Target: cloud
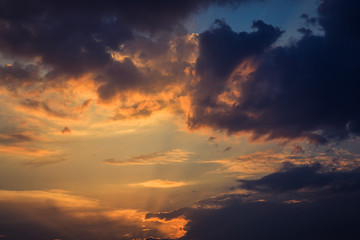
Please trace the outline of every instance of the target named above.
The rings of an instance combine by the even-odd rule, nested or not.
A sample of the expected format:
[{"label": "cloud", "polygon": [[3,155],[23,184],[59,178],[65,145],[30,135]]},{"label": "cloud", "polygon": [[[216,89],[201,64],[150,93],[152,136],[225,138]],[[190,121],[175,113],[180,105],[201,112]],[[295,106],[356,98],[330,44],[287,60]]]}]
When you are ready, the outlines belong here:
[{"label": "cloud", "polygon": [[8,89],[12,91],[16,91],[16,88],[21,86],[25,86],[32,83],[36,83],[37,81],[41,81],[39,65],[38,67],[36,64],[28,64],[24,65],[16,61],[14,63],[3,66],[0,66],[0,84],[4,86]]},{"label": "cloud", "polygon": [[[358,54],[359,34],[353,24],[357,19],[357,3],[344,4],[340,1],[330,0],[323,1],[318,10],[318,16],[312,17],[305,14],[301,16],[308,25],[320,27],[323,33],[315,36],[306,26],[299,30],[305,34],[301,39],[286,46],[273,46],[284,31],[260,20],[253,21],[253,32],[234,32],[223,20],[216,20],[212,28],[200,34],[188,34],[181,25],[182,21],[191,14],[212,5],[228,5],[236,7],[240,3],[248,1],[223,0],[211,1],[198,0],[192,1],[151,4],[145,1],[127,2],[93,2],[86,6],[71,3],[72,8],[66,8],[69,2],[38,2],[34,5],[21,3],[17,1],[1,1],[1,9],[7,10],[0,13],[0,53],[12,61],[0,67],[0,84],[10,92],[17,95],[21,107],[56,118],[77,118],[90,106],[89,98],[83,99],[81,103],[69,102],[67,97],[45,97],[47,89],[64,89],[68,81],[91,82],[88,87],[90,92],[97,95],[99,103],[112,103],[118,106],[112,119],[117,120],[150,116],[154,112],[170,108],[175,112],[179,112],[184,98],[190,98],[187,125],[192,129],[208,127],[230,133],[252,133],[252,139],[305,139],[318,144],[359,135],[359,115],[354,104],[359,101],[357,92],[358,84],[356,76],[358,63],[352,56]],[[141,93],[142,98],[132,101],[127,100],[135,93]],[[59,106],[58,102],[66,102],[67,106]],[[163,96],[172,91],[172,97]]]},{"label": "cloud", "polygon": [[[359,89],[358,73],[359,59],[354,57],[360,55],[360,33],[356,25],[358,18],[359,3],[355,1],[350,3],[338,0],[324,0],[318,8],[318,16],[316,20],[323,32],[318,35],[306,34],[298,41],[285,46],[270,47],[281,34],[280,30],[260,21],[254,21],[254,27],[258,30],[250,33],[241,32],[236,33],[222,21],[217,21],[215,27],[201,34],[199,44],[200,54],[196,64],[196,74],[199,82],[194,86],[193,107],[188,119],[188,126],[193,129],[204,127],[223,130],[231,134],[244,132],[251,133],[253,140],[263,138],[268,140],[275,139],[306,139],[313,143],[322,144],[331,141],[336,141],[359,135],[360,117],[357,104],[360,100],[356,89]],[[314,22],[311,18],[307,18],[303,15],[305,19]]]},{"label": "cloud", "polygon": [[250,195],[242,194],[224,194],[222,195],[216,196],[208,199],[202,200],[196,202],[193,207],[199,209],[220,209],[227,206],[240,203]]},{"label": "cloud", "polygon": [[7,144],[5,145],[11,144],[24,143],[34,141],[33,135],[32,137],[29,133],[17,133],[9,134],[11,133],[7,133],[5,134],[0,134],[0,144]]},{"label": "cloud", "polygon": [[154,112],[159,111],[163,109],[169,105],[169,103],[160,98],[158,99],[154,99],[148,98],[148,99],[140,101],[134,103],[130,106],[121,106],[116,109],[116,112],[112,119],[115,120],[132,119],[136,119],[149,116]]},{"label": "cloud", "polygon": [[65,134],[66,133],[71,133],[72,132],[71,129],[66,126],[61,130],[61,133]]},{"label": "cloud", "polygon": [[[227,79],[235,68],[243,61],[247,58],[261,53],[268,48],[281,36],[282,32],[280,29],[266,24],[260,20],[253,22],[252,28],[257,30],[250,33],[243,32],[239,33],[235,33],[223,20],[216,20],[212,28],[211,29],[200,34],[199,39],[199,56],[196,63],[196,73],[199,78],[200,76],[200,84],[204,83],[201,87],[206,87],[205,83],[210,85],[203,90],[214,92],[223,90],[225,84],[221,82]],[[220,87],[219,89],[215,89],[215,87]]]},{"label": "cloud", "polygon": [[339,171],[331,168],[329,169],[318,163],[310,165],[296,166],[287,163],[282,171],[273,173],[256,180],[237,180],[241,183],[240,188],[248,190],[263,192],[283,192],[296,191],[339,192],[345,192],[360,191],[360,174],[359,167],[348,171]]},{"label": "cloud", "polygon": [[24,161],[20,163],[21,165],[31,167],[41,167],[54,164],[60,163],[68,160],[67,159],[64,155],[49,155],[51,156],[42,157],[34,159]]},{"label": "cloud", "polygon": [[[102,101],[109,101],[120,93],[127,91],[141,91],[145,93],[161,92],[164,87],[172,85],[174,80],[185,75],[183,71],[189,66],[187,56],[193,53],[190,43],[179,39],[187,35],[185,29],[182,25],[183,20],[191,14],[214,5],[230,5],[234,7],[247,0],[191,0],[170,2],[158,1],[151,3],[142,0],[134,1],[99,1],[85,2],[55,1],[51,2],[39,1],[33,4],[29,4],[22,1],[6,1],[0,2],[0,8],[5,10],[0,13],[0,51],[3,56],[33,63],[23,66],[17,65],[0,67],[0,76],[6,84],[18,87],[29,82],[35,83],[42,82],[56,83],[86,76],[92,79],[96,83],[98,95]],[[168,58],[167,54],[172,51],[174,45],[178,56],[177,60]],[[160,66],[154,69],[151,62],[161,58],[165,59]],[[116,54],[128,56],[120,59],[114,58]]]},{"label": "cloud", "polygon": [[77,196],[59,190],[53,191],[10,191],[0,190],[0,209],[2,213],[2,217],[0,223],[1,234],[6,236],[6,239],[72,239],[87,239],[91,240],[106,239],[131,239],[138,238],[143,239],[153,236],[159,238],[177,238],[182,236],[185,232],[182,228],[188,221],[181,217],[172,219],[168,221],[156,218],[149,219],[145,219],[146,212],[138,211],[131,209],[115,209],[103,206],[98,201]]},{"label": "cloud", "polygon": [[188,213],[189,222],[186,227],[187,233],[182,239],[197,239],[201,240],[224,239],[250,239],[254,240],[263,239],[308,239],[312,240],[324,238],[329,239],[336,239],[344,237],[351,238],[360,236],[356,226],[359,219],[359,208],[356,203],[360,198],[355,198],[324,199],[317,202],[311,202],[305,201],[295,204],[273,201],[245,201],[234,203],[220,209],[192,209],[191,215]]},{"label": "cloud", "polygon": [[309,17],[309,15],[307,14],[302,14],[300,17],[305,20],[306,24],[309,25],[315,25],[317,23],[317,19],[314,17]]},{"label": "cloud", "polygon": [[180,163],[188,160],[191,153],[180,149],[172,149],[174,150],[156,152],[148,154],[134,156],[127,160],[121,161],[117,161],[113,158],[104,160],[103,162],[107,164],[116,165],[146,165],[161,164]]},{"label": "cloud", "polygon": [[254,240],[261,239],[338,239],[344,237],[349,239],[359,237],[360,235],[357,225],[360,220],[360,209],[358,203],[360,196],[359,188],[360,172],[356,169],[348,171],[333,170],[320,165],[289,166],[276,173],[271,174],[259,179],[245,181],[241,180],[243,188],[257,192],[242,194],[229,193],[203,200],[196,203],[191,207],[178,209],[170,212],[150,213],[145,217],[156,217],[166,220],[183,216],[189,221],[185,227],[187,234],[178,240],[192,239],[204,240],[221,239],[250,239]]},{"label": "cloud", "polygon": [[280,29],[266,24],[260,20],[254,22],[252,27],[257,30],[250,33],[244,32],[236,33],[222,20],[215,20],[213,27],[209,30],[204,32],[199,35],[199,56],[196,62],[196,77],[200,80],[193,91],[194,97],[193,101],[195,102],[194,117],[190,118],[188,123],[191,128],[195,128],[198,126],[197,119],[200,118],[201,111],[208,107],[215,107],[216,99],[225,89],[227,80],[238,65],[242,63],[247,58],[261,54],[267,49],[281,36],[282,32]]},{"label": "cloud", "polygon": [[292,152],[294,154],[299,154],[304,153],[304,149],[300,146],[298,145],[292,145],[292,149],[293,147]]},{"label": "cloud", "polygon": [[49,155],[54,153],[52,150],[44,149],[36,147],[28,146],[1,146],[0,144],[0,152],[7,154],[15,155],[24,156],[41,157]]},{"label": "cloud", "polygon": [[46,137],[34,125],[29,123],[31,120],[29,119],[28,123],[20,120],[23,118],[18,119],[10,115],[12,117],[5,117],[1,123],[2,127],[0,130],[0,151],[2,155],[6,155],[7,158],[16,156],[16,158],[24,159],[28,159],[36,157],[43,157],[48,156],[52,154],[56,154],[57,150],[53,148],[39,144],[47,141]]},{"label": "cloud", "polygon": [[[69,112],[63,110],[65,110],[64,106],[60,106],[52,107],[45,101],[31,100],[33,99],[27,98],[23,100],[20,103],[21,106],[26,108],[29,109],[45,113],[47,116],[59,118],[70,118],[75,117],[74,114],[77,111],[72,111],[70,112],[70,109],[65,109],[69,111]],[[76,109],[71,109],[71,110],[75,110]]]},{"label": "cloud", "polygon": [[302,152],[295,151],[293,146],[286,148],[284,147],[282,151],[276,151],[271,149],[243,155],[233,158],[229,158],[217,160],[206,161],[203,163],[216,163],[221,165],[221,167],[212,172],[221,173],[233,174],[239,178],[243,179],[247,179],[265,175],[276,171],[283,168],[284,165],[289,164],[292,166],[315,165],[320,164],[328,169],[332,169],[340,171],[351,171],[359,167],[360,167],[360,155],[340,148],[329,149],[323,152],[305,150],[296,144],[295,149],[297,149],[296,146],[301,148]]},{"label": "cloud", "polygon": [[233,148],[230,147],[227,147],[222,151],[225,152],[229,151]]},{"label": "cloud", "polygon": [[136,186],[150,188],[173,188],[185,186],[190,184],[182,181],[174,181],[158,179],[154,179],[156,180],[151,180],[143,182],[131,184],[128,185],[132,186]]}]

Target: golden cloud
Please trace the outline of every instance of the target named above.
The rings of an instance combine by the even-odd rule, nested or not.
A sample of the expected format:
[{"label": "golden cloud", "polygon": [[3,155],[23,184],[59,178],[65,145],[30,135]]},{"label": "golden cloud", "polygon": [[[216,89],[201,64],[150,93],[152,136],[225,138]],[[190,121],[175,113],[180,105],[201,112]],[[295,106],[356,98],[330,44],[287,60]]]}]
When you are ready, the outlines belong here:
[{"label": "golden cloud", "polygon": [[157,218],[145,219],[147,212],[130,209],[114,209],[108,206],[101,205],[99,201],[78,196],[75,196],[61,190],[45,191],[14,191],[0,190],[0,209],[2,213],[2,217],[0,220],[0,227],[5,235],[10,238],[16,236],[24,239],[30,237],[34,239],[46,236],[53,237],[50,239],[92,239],[96,240],[115,239],[145,239],[152,236],[162,238],[177,238],[183,236],[186,232],[184,228],[188,221],[181,217],[166,221]]},{"label": "golden cloud", "polygon": [[128,185],[137,187],[135,186],[150,188],[172,188],[185,186],[190,184],[182,181],[172,181],[168,180],[154,179],[156,180],[151,180],[143,182],[131,184]]}]

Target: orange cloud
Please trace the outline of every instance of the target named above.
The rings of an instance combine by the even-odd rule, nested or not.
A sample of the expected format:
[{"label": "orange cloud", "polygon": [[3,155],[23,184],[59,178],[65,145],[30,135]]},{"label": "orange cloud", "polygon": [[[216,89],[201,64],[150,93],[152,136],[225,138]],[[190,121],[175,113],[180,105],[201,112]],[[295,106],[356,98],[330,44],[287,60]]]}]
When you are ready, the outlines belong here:
[{"label": "orange cloud", "polygon": [[284,201],[284,203],[289,204],[296,204],[306,202],[311,202],[307,199],[292,199]]},{"label": "orange cloud", "polygon": [[36,148],[32,147],[22,146],[1,146],[0,144],[0,152],[6,153],[7,154],[22,155],[40,157],[45,156],[53,153],[53,151],[49,150]]},{"label": "orange cloud", "polygon": [[179,217],[167,220],[156,218],[149,218],[144,221],[149,222],[151,222],[156,225],[159,230],[160,231],[167,235],[170,239],[175,239],[183,237],[186,233],[185,227],[189,220],[185,219],[185,218],[181,216]]},{"label": "orange cloud", "polygon": [[174,181],[157,179],[156,180],[152,180],[139,183],[131,184],[128,185],[132,186],[136,186],[150,188],[172,188],[184,186],[188,185],[190,184],[182,181]]},{"label": "orange cloud", "polygon": [[63,191],[12,191],[0,190],[0,209],[2,213],[2,217],[0,220],[0,227],[7,237],[18,236],[22,239],[26,239],[30,236],[33,239],[39,239],[45,235],[50,233],[53,238],[64,239],[77,239],[81,240],[90,239],[108,240],[117,239],[145,239],[150,237],[163,238],[175,238],[182,237],[186,232],[184,228],[188,221],[181,217],[169,220],[162,220],[157,218],[145,219],[147,212],[130,209],[114,209],[108,206],[103,206],[99,201],[78,196],[75,196]]}]

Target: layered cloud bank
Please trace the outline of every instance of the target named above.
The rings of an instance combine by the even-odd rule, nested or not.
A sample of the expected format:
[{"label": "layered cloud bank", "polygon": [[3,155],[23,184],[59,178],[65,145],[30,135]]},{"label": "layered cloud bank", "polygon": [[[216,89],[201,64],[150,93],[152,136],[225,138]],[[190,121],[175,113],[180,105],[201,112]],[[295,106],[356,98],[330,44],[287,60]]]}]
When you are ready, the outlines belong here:
[{"label": "layered cloud bank", "polygon": [[[171,84],[184,74],[183,70],[187,67],[186,58],[192,47],[181,38],[186,33],[181,23],[189,14],[212,5],[224,5],[229,4],[236,5],[243,1],[174,1],[170,2],[126,1],[117,2],[111,1],[80,1],[75,3],[70,1],[54,1],[50,3],[43,1],[37,1],[29,3],[21,1],[1,1],[0,51],[6,57],[31,61],[26,65],[3,66],[0,70],[6,84],[23,84],[29,81],[52,80],[58,81],[70,78],[79,78],[86,75],[93,79],[98,85],[97,91],[101,99],[107,100],[120,92],[131,90],[154,93]],[[177,53],[174,60],[167,59],[153,70],[148,62],[156,61],[159,57],[166,57],[171,47],[170,40],[177,48]]]},{"label": "layered cloud bank", "polygon": [[131,209],[115,209],[102,205],[98,201],[77,196],[57,190],[49,191],[8,191],[0,190],[0,207],[2,215],[0,222],[0,232],[1,238],[18,240],[23,239],[86,239],[144,239],[153,236],[171,238],[181,237],[185,232],[183,228],[187,221],[182,217],[175,220],[164,221],[155,217],[151,219],[145,219],[146,212],[139,211]]},{"label": "layered cloud bank", "polygon": [[[96,1],[71,4],[67,1],[20,3],[16,1],[2,1],[0,36],[0,50],[4,58],[17,60],[0,67],[1,85],[13,94],[17,92],[22,107],[42,112],[56,118],[74,118],[82,116],[74,113],[74,108],[61,109],[42,96],[45,90],[70,87],[63,82],[76,80],[97,96],[99,102],[108,103],[118,98],[112,120],[147,117],[155,112],[170,108],[172,112],[186,111],[187,124],[190,129],[205,127],[223,130],[229,133],[251,133],[253,139],[307,139],[314,143],[321,143],[348,138],[359,134],[359,111],[355,108],[360,96],[356,93],[359,87],[357,69],[360,63],[353,57],[359,54],[359,32],[356,26],[358,4],[354,1],[348,2],[328,0],[320,4],[317,16],[301,15],[305,22],[304,27],[299,30],[303,35],[299,41],[277,47],[276,42],[283,33],[281,29],[259,20],[253,21],[253,32],[235,32],[222,20],[216,20],[212,28],[198,35],[187,34],[182,22],[190,15],[213,4],[237,6],[243,1],[179,1],[150,3],[141,1],[109,2],[101,3]],[[84,98],[84,108],[77,107],[76,111],[85,112],[92,100]],[[321,28],[320,33],[313,34],[311,28]],[[41,99],[35,101],[34,94]]]},{"label": "layered cloud bank", "polygon": [[240,180],[237,189],[248,192],[240,194],[235,191],[196,202],[192,207],[182,208],[170,212],[150,213],[128,209],[114,209],[95,200],[77,196],[59,190],[45,191],[0,191],[0,207],[3,216],[0,221],[0,235],[6,239],[24,239],[28,238],[45,239],[175,239],[183,240],[188,239],[290,239],[320,239],[358,238],[360,234],[358,227],[360,220],[360,210],[358,204],[360,197],[360,178],[359,165],[355,165],[344,170],[337,169],[319,163],[299,165],[284,164],[282,169],[258,179],[250,180]]},{"label": "layered cloud bank", "polygon": [[148,214],[147,218],[156,217],[168,220],[182,216],[189,220],[185,228],[186,234],[179,239],[183,240],[188,239],[198,240],[205,239],[315,239],[337,239],[341,238],[354,239],[360,236],[358,225],[360,221],[360,209],[358,205],[360,198],[360,173],[358,167],[351,170],[343,171],[332,170],[320,164],[315,165],[285,166],[281,171],[270,174],[262,178],[253,180],[240,180],[241,184],[239,188],[252,191],[246,194],[228,194],[201,201],[190,208],[184,208],[169,212]]}]

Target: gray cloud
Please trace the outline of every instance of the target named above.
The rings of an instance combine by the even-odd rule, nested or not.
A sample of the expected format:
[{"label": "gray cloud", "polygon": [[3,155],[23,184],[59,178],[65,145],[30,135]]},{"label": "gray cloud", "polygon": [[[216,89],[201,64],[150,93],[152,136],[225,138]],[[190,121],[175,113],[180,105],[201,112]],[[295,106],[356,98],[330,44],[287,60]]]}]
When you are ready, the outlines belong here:
[{"label": "gray cloud", "polygon": [[179,60],[176,64],[168,60],[171,76],[166,77],[150,68],[141,68],[135,65],[132,60],[115,61],[112,54],[116,52],[137,54],[142,60],[152,59],[165,54],[169,51],[170,43],[176,36],[182,36],[186,33],[181,23],[190,14],[213,5],[230,5],[234,7],[247,0],[231,0],[161,1],[150,2],[141,0],[131,1],[76,1],[54,1],[50,2],[39,0],[28,3],[20,0],[10,1],[5,0],[0,2],[0,51],[4,56],[32,61],[36,60],[38,65],[47,70],[47,74],[40,80],[38,75],[38,68],[34,65],[6,67],[1,67],[0,74],[8,84],[12,78],[16,78],[15,82],[34,81],[58,81],[62,79],[75,78],[90,74],[92,79],[100,85],[98,92],[101,99],[108,100],[119,92],[130,90],[150,92],[154,92],[171,83],[186,66],[184,55],[190,54],[191,50],[180,42],[176,43],[180,49],[179,54]]},{"label": "gray cloud", "polygon": [[[196,74],[200,79],[193,92],[193,111],[188,120],[189,127],[194,129],[205,127],[226,131],[230,134],[242,132],[252,132],[252,139],[306,139],[315,144],[320,144],[354,137],[359,135],[360,117],[357,104],[360,100],[356,89],[359,89],[359,60],[360,32],[357,25],[360,6],[357,1],[347,2],[336,0],[326,0],[321,2],[316,21],[323,30],[323,35],[315,35],[303,28],[305,35],[298,41],[285,46],[270,47],[281,34],[280,30],[260,21],[254,22],[254,27],[259,30],[248,33],[244,32],[236,33],[223,22],[217,21],[215,27],[201,34],[199,43],[200,55],[196,64]],[[307,21],[314,22],[312,18],[302,15]]]},{"label": "gray cloud", "polygon": [[[245,194],[227,194],[200,201],[190,208],[183,208],[168,212],[147,214],[147,217],[156,217],[168,220],[182,216],[186,217],[189,221],[186,227],[186,235],[177,239],[182,240],[195,239],[199,240],[226,239],[232,240],[239,239],[251,240],[266,239],[337,239],[345,237],[349,239],[358,238],[360,234],[358,227],[360,220],[360,209],[358,203],[360,199],[359,171],[356,169],[349,171],[324,170],[321,165],[308,165],[306,166],[288,168],[279,172],[271,174],[259,179],[245,181],[241,180],[243,188],[257,191],[257,193]],[[323,191],[312,191],[316,189],[323,189]],[[302,191],[307,188],[311,191]]]}]

